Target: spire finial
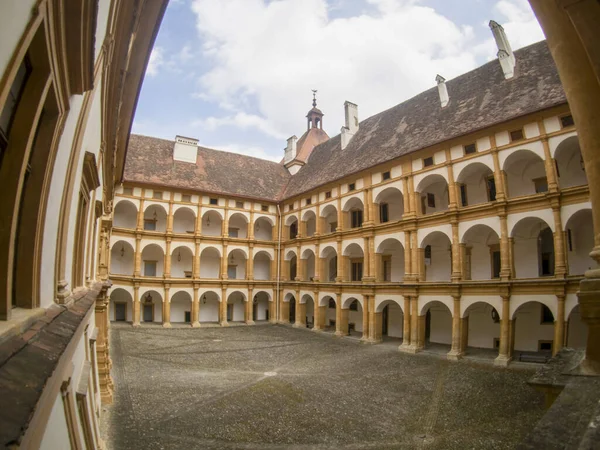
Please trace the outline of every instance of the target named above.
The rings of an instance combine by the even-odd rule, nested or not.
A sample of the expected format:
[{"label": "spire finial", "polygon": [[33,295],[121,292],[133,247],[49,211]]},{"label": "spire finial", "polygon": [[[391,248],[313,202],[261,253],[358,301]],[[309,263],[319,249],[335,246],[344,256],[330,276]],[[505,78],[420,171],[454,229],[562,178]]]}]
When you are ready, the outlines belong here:
[{"label": "spire finial", "polygon": [[316,94],[318,91],[314,89],[312,89],[313,97],[313,102],[312,104],[315,109],[317,104],[316,99]]}]

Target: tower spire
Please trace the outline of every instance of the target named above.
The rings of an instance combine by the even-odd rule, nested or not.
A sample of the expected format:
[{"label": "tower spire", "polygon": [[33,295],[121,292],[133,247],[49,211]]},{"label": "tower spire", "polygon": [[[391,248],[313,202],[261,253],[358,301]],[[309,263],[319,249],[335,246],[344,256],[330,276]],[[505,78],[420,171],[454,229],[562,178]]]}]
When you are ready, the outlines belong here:
[{"label": "tower spire", "polygon": [[317,104],[316,99],[316,94],[318,91],[314,89],[312,90],[313,96],[313,100],[312,104],[313,108],[316,108]]},{"label": "tower spire", "polygon": [[316,95],[318,91],[316,89],[312,89],[313,98],[312,105],[313,106],[306,116],[308,120],[307,123],[307,129],[309,130],[312,128],[318,128],[322,129],[322,121],[323,113],[317,108],[317,104]]}]

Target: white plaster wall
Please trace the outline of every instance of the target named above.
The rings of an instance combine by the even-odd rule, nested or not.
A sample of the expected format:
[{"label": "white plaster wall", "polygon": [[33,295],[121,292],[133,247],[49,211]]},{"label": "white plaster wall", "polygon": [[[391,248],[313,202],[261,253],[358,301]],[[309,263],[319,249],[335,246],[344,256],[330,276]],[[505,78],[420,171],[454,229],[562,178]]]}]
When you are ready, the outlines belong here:
[{"label": "white plaster wall", "polygon": [[538,242],[537,237],[532,237],[528,238],[521,238],[519,239],[515,238],[514,245],[514,255],[516,278],[533,278],[539,276],[538,255]]},{"label": "white plaster wall", "polygon": [[554,328],[553,324],[541,324],[541,304],[537,303],[529,303],[520,307],[515,314],[515,336],[514,349],[518,351],[538,351],[538,340],[548,340],[552,341],[554,337]]},{"label": "white plaster wall", "polygon": [[[201,231],[202,235],[209,236],[220,236],[222,229],[222,222],[221,213],[215,210],[210,210],[206,212],[205,211],[202,217]],[[210,225],[207,224],[210,220]]]},{"label": "white plaster wall", "polygon": [[329,326],[331,320],[332,321],[336,322],[336,309],[334,308],[329,308],[328,303],[326,303],[326,317],[325,326]]},{"label": "white plaster wall", "polygon": [[307,323],[309,322],[313,323],[313,327],[314,325],[314,301],[310,300],[306,300],[306,319]]},{"label": "white plaster wall", "polygon": [[452,317],[450,312],[444,305],[434,304],[430,307],[431,315],[430,342],[434,343],[451,344],[452,336]]},{"label": "white plaster wall", "polygon": [[131,229],[135,229],[137,226],[137,210],[133,203],[128,200],[124,201],[117,203],[114,209],[113,224],[115,227],[119,227]]},{"label": "white plaster wall", "polygon": [[507,145],[510,143],[510,139],[508,131],[502,131],[500,132],[495,134],[497,148],[502,146]]},{"label": "white plaster wall", "polygon": [[254,280],[268,280],[270,277],[270,269],[271,261],[266,255],[263,254],[255,256],[254,261]]},{"label": "white plaster wall", "polygon": [[508,195],[511,198],[535,194],[535,186],[532,180],[538,178],[546,177],[545,168],[543,158],[543,153],[540,159],[528,152],[522,152],[506,161],[504,167],[508,186]]},{"label": "white plaster wall", "polygon": [[450,150],[451,154],[451,158],[452,160],[461,158],[463,155],[463,147],[460,145],[455,145],[457,146],[452,146]]},{"label": "white plaster wall", "polygon": [[144,220],[154,220],[154,212],[156,212],[156,226],[155,231],[159,231],[163,232],[166,231],[167,219],[167,213],[164,205],[158,203],[154,203],[146,206],[144,213]]},{"label": "white plaster wall", "polygon": [[485,136],[477,140],[476,143],[478,152],[482,152],[490,149],[491,147],[491,142],[489,136]]},{"label": "white plaster wall", "polygon": [[489,246],[484,243],[471,243],[471,280],[487,280],[491,279],[491,255]]},{"label": "white plaster wall", "polygon": [[98,56],[102,47],[107,29],[107,24],[110,12],[110,8],[111,0],[101,0],[98,2],[97,25],[96,31],[95,48],[95,56],[94,60],[97,60]]},{"label": "white plaster wall", "polygon": [[263,297],[259,297],[257,301],[257,304],[253,305],[257,312],[256,319],[257,320],[266,320],[267,318],[267,312],[269,308],[269,303],[268,299]]},{"label": "white plaster wall", "polygon": [[390,301],[388,309],[388,331],[387,335],[391,337],[395,337],[399,338],[403,337],[403,321],[404,319],[403,315],[402,310],[399,305]]},{"label": "white plaster wall", "polygon": [[514,229],[522,219],[532,217],[538,218],[546,223],[554,233],[555,229],[555,226],[553,214],[551,209],[545,209],[543,210],[537,210],[533,212],[528,211],[520,213],[510,214],[507,217],[507,224],[508,232],[509,236],[514,236]]},{"label": "white plaster wall", "polygon": [[486,217],[475,220],[467,221],[463,222],[459,222],[459,240],[464,243],[464,238],[466,233],[473,227],[477,225],[486,225],[496,232],[497,236],[501,235],[500,221],[499,217]]},{"label": "white plaster wall", "polygon": [[359,304],[358,309],[358,311],[349,311],[348,314],[348,323],[354,323],[355,325],[355,331],[360,332],[364,331],[363,330],[363,322],[362,318],[363,312],[362,313],[362,308]]},{"label": "white plaster wall", "polygon": [[451,277],[451,252],[447,249],[450,244],[444,239],[437,239],[425,242],[431,246],[431,264],[425,266],[426,277],[426,281],[450,281]]},{"label": "white plaster wall", "polygon": [[[548,141],[550,152],[553,158],[556,156],[556,152],[560,144],[565,141],[572,137],[577,137],[578,135],[576,131],[572,132],[555,136],[549,138]],[[560,123],[558,117],[553,118],[556,122],[556,126],[558,127],[558,130],[553,130],[556,131],[560,130]],[[550,132],[547,128],[547,132],[550,133]]]},{"label": "white plaster wall", "polygon": [[245,216],[241,215],[243,214],[238,212],[236,214],[230,217],[229,222],[229,229],[238,229],[238,238],[247,238],[248,234],[247,232],[248,228],[248,223],[246,219],[245,221]]},{"label": "white plaster wall", "polygon": [[[171,258],[171,276],[178,278],[185,278],[185,271],[192,271],[193,261],[193,256],[191,251],[186,247],[180,247],[174,249]],[[178,261],[179,251],[181,256],[181,261]]]},{"label": "white plaster wall", "polygon": [[71,447],[67,423],[65,413],[64,404],[61,395],[57,395],[56,397],[46,425],[40,446],[40,450],[63,450]]},{"label": "white plaster wall", "polygon": [[560,122],[558,116],[548,118],[544,119],[544,126],[545,128],[547,133],[553,133],[551,132],[559,131],[561,128]]},{"label": "white plaster wall", "polygon": [[0,74],[4,74],[22,35],[32,15],[32,10],[37,0],[11,0],[2,2],[2,15],[0,15],[0,41],[2,44],[0,47]]},{"label": "white plaster wall", "polygon": [[540,134],[539,128],[537,123],[533,122],[533,123],[526,124],[524,127],[524,133],[526,138],[529,139],[539,136]]},{"label": "white plaster wall", "polygon": [[273,235],[272,226],[265,217],[261,220],[255,219],[254,229],[254,233],[255,239],[260,240],[272,240]]},{"label": "white plaster wall", "polygon": [[246,273],[246,260],[244,260],[240,261],[237,257],[236,260],[236,264],[235,262],[236,271],[236,275],[235,279],[245,279]]},{"label": "white plaster wall", "polygon": [[492,306],[487,304],[479,303],[470,308],[468,316],[468,346],[478,348],[494,348],[494,338],[500,338],[500,323],[494,323],[492,316]]},{"label": "white plaster wall", "polygon": [[[446,183],[442,182],[436,182],[429,186],[424,190],[420,193],[420,197],[426,197],[427,193],[433,194],[435,198],[435,207],[429,207],[426,199],[425,201],[425,209],[424,213],[429,214],[437,212],[446,211],[448,208],[448,187]],[[421,202],[420,198],[419,198],[418,202]],[[419,204],[418,208],[422,207]]]},{"label": "white plaster wall", "polygon": [[204,251],[204,253],[201,253],[200,264],[200,278],[217,278],[219,277],[221,258],[216,252]]},{"label": "white plaster wall", "polygon": [[230,298],[228,301],[228,304],[233,304],[233,312],[232,321],[236,322],[237,321],[244,321],[245,316],[244,318],[245,303],[241,297],[237,297],[234,299]]},{"label": "white plaster wall", "polygon": [[[134,250],[128,243],[118,242],[111,248],[110,274],[133,275],[134,269]],[[123,256],[121,256],[121,249],[124,248]]]},{"label": "white plaster wall", "polygon": [[195,226],[195,217],[194,213],[190,210],[186,208],[180,208],[174,213],[173,222],[173,231],[176,233],[181,233],[194,232]]},{"label": "white plaster wall", "polygon": [[164,273],[164,254],[161,249],[155,246],[147,246],[142,252],[142,260],[141,271],[144,276],[144,261],[156,261],[156,277],[162,277]]},{"label": "white plaster wall", "polygon": [[199,302],[199,322],[219,322],[219,308],[220,302],[214,299],[207,298],[206,303],[202,301]]},{"label": "white plaster wall", "polygon": [[191,299],[186,300],[184,296],[178,296],[177,298],[173,297],[170,304],[171,310],[170,315],[170,319],[172,323],[185,323],[185,312],[187,311],[191,312]]}]

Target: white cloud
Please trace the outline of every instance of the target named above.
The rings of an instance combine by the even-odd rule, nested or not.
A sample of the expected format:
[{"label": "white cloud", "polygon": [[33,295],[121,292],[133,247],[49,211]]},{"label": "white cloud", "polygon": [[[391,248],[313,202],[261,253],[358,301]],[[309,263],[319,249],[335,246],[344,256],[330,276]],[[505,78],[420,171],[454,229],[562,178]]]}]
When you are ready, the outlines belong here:
[{"label": "white cloud", "polygon": [[164,55],[164,48],[156,46],[158,47],[154,47],[151,53],[146,71],[146,74],[150,76],[156,76],[160,67],[165,64]]},{"label": "white cloud", "polygon": [[281,161],[283,153],[279,155],[274,155],[267,152],[264,148],[256,146],[244,146],[236,144],[222,143],[221,144],[217,143],[216,145],[201,143],[202,146],[223,151],[245,155],[272,161],[277,162]]},{"label": "white cloud", "polygon": [[248,114],[244,112],[238,112],[237,114],[223,117],[211,117],[195,120],[191,123],[193,127],[201,127],[208,131],[214,131],[220,127],[229,126],[233,126],[244,130],[251,128],[257,129],[264,133],[265,135],[279,139],[286,139],[285,135],[277,131],[267,119],[252,114]]}]

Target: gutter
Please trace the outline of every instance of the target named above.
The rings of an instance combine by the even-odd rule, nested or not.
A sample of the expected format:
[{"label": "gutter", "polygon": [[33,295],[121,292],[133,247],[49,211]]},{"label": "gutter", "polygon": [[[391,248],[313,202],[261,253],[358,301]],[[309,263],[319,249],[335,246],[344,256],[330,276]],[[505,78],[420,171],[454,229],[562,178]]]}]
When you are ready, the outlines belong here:
[{"label": "gutter", "polygon": [[277,206],[278,220],[279,218],[278,229],[277,255],[278,263],[277,261],[276,290],[276,305],[275,309],[276,315],[276,321],[279,322],[280,314],[280,282],[281,260],[280,256],[281,254],[281,247],[282,227],[282,223],[281,212],[280,207],[278,202]]}]

